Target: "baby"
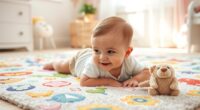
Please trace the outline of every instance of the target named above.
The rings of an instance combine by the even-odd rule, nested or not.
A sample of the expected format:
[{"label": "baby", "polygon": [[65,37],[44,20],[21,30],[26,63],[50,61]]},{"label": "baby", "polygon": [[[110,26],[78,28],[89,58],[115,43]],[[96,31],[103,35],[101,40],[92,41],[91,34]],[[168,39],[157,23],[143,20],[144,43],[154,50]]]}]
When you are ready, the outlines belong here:
[{"label": "baby", "polygon": [[95,28],[92,33],[91,42],[92,48],[84,49],[80,51],[74,56],[71,59],[54,62],[44,65],[44,69],[50,70],[54,70],[63,73],[70,73],[75,76],[80,78],[80,86],[109,86],[120,87],[122,86],[127,87],[131,87],[138,86],[138,83],[143,81],[149,79],[150,75],[148,70],[138,63],[134,57],[130,55],[133,49],[130,45],[132,40],[133,30],[131,26],[123,19],[118,17],[109,17],[100,22]]}]

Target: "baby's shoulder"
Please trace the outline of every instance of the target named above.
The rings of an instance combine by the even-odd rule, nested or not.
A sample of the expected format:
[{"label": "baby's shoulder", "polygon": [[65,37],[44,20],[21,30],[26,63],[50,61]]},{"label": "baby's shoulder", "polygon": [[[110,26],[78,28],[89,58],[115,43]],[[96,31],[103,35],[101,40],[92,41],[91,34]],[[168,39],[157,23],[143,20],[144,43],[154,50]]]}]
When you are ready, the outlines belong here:
[{"label": "baby's shoulder", "polygon": [[124,63],[132,63],[136,62],[136,58],[134,56],[131,56],[127,57],[124,61]]}]

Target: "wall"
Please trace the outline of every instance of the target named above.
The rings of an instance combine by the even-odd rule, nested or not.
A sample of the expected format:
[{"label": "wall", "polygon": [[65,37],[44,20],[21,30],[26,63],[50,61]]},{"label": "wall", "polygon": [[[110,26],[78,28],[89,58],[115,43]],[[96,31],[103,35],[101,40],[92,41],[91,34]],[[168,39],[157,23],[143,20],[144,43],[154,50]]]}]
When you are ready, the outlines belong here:
[{"label": "wall", "polygon": [[[56,46],[60,48],[70,46],[70,41],[69,43],[70,38],[68,30],[69,26],[69,24],[74,18],[74,13],[76,13],[73,9],[73,5],[71,2],[71,0],[33,0],[31,1],[32,7],[32,16],[40,16],[44,17],[46,21],[50,24],[51,24],[54,29],[54,36],[53,36],[56,43]],[[37,39],[37,36],[34,36],[34,39],[35,49],[38,49],[39,45],[39,43]],[[45,40],[45,47],[47,48],[51,48],[51,46],[49,42],[46,42],[49,40]]]}]

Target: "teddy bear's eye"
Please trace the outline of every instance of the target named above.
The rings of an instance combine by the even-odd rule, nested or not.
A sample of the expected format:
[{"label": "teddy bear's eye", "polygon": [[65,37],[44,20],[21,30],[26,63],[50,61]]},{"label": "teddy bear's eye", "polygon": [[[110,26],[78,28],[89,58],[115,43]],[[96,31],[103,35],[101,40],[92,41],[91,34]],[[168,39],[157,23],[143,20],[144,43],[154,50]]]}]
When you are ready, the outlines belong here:
[{"label": "teddy bear's eye", "polygon": [[157,67],[157,69],[160,69],[160,67]]},{"label": "teddy bear's eye", "polygon": [[169,68],[171,67],[167,66],[168,69],[171,69]]}]

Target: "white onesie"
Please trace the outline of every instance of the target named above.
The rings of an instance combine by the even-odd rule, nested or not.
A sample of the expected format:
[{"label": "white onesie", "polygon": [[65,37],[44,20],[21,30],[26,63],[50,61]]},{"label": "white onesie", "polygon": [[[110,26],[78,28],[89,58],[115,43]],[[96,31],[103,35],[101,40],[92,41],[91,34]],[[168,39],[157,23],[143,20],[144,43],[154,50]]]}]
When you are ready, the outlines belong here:
[{"label": "white onesie", "polygon": [[78,77],[82,76],[80,75],[85,75],[92,78],[100,78],[98,77],[112,78],[119,81],[124,81],[130,78],[138,73],[144,69],[144,66],[143,66],[137,62],[133,55],[131,55],[123,61],[121,72],[118,78],[115,77],[110,74],[109,72],[102,69],[95,65],[92,59],[92,49],[86,49],[86,51],[82,52],[83,53],[79,55],[75,63],[74,72],[72,74]]}]

